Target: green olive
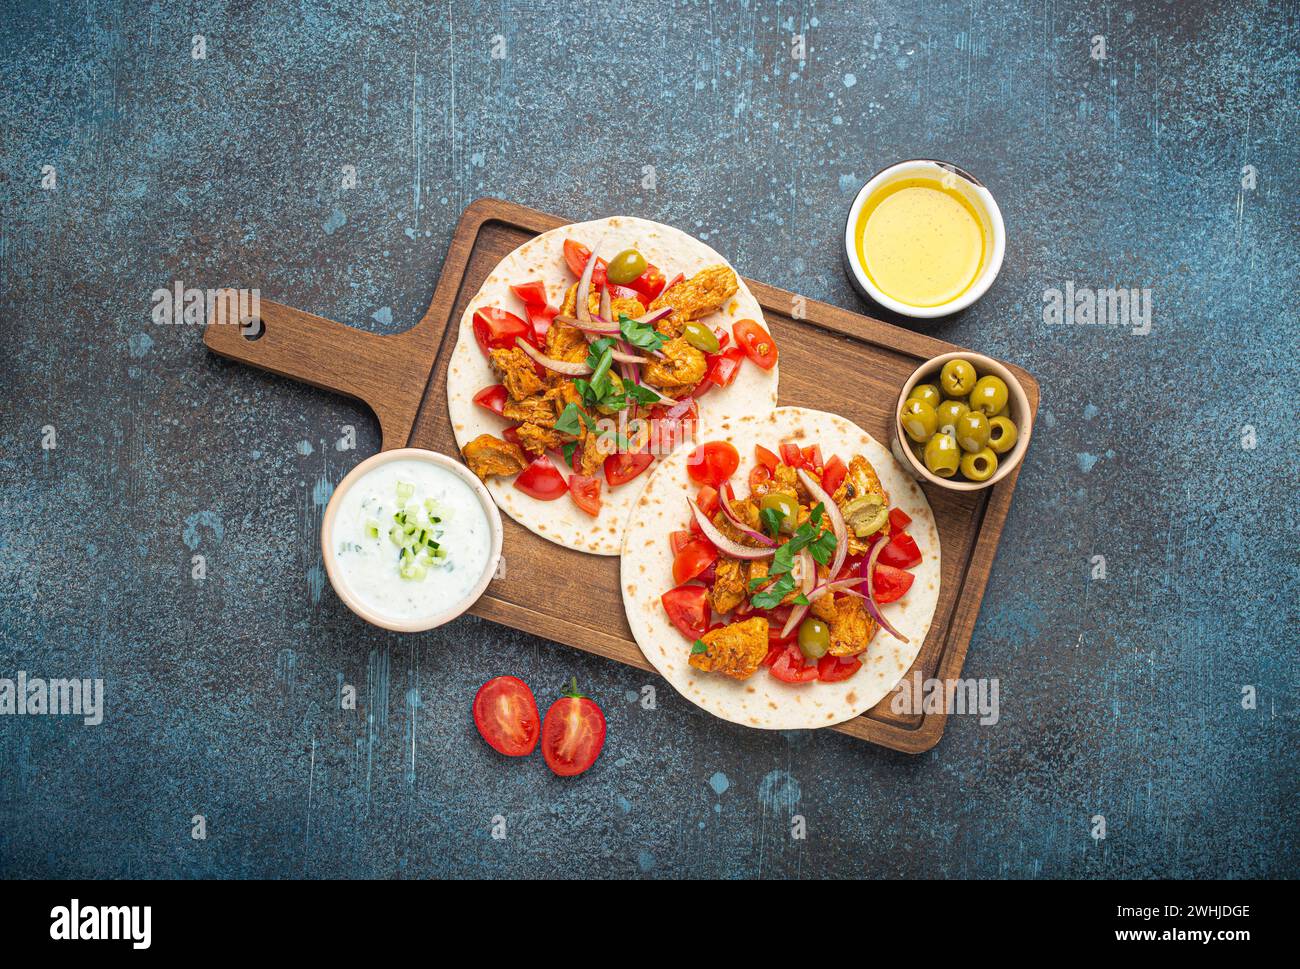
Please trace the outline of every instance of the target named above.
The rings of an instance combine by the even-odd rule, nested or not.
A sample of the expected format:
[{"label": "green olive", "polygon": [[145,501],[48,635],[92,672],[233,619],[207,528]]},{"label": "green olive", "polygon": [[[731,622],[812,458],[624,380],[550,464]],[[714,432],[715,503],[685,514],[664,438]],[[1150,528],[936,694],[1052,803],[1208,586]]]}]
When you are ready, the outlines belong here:
[{"label": "green olive", "polygon": [[634,249],[627,249],[617,254],[608,265],[606,274],[609,282],[621,285],[626,285],[641,276],[646,270],[647,262],[644,256]]},{"label": "green olive", "polygon": [[931,407],[936,407],[942,402],[943,397],[938,387],[931,383],[922,383],[916,385],[909,394],[909,399],[920,399],[931,405]]},{"label": "green olive", "polygon": [[970,410],[963,400],[944,400],[936,409],[939,430],[948,427],[955,429],[960,419]]},{"label": "green olive", "polygon": [[945,478],[951,477],[957,472],[960,462],[961,449],[952,435],[947,433],[936,433],[925,446],[924,461],[927,468],[935,475]]},{"label": "green olive", "polygon": [[720,348],[719,340],[710,328],[700,323],[692,321],[685,324],[682,334],[687,343],[704,353],[708,354],[717,353]]},{"label": "green olive", "polygon": [[964,454],[960,462],[960,469],[963,475],[971,481],[980,482],[988,480],[996,471],[998,464],[998,457],[990,448],[985,448],[975,453]]},{"label": "green olive", "polygon": [[923,443],[929,440],[934,434],[938,427],[938,417],[932,405],[924,400],[917,398],[911,398],[905,402],[901,416],[901,422],[904,429],[912,440]]},{"label": "green olive", "polygon": [[818,619],[809,617],[800,624],[798,632],[798,641],[801,652],[807,659],[818,659],[826,654],[830,644],[831,633],[827,624]]},{"label": "green olive", "polygon": [[760,502],[760,515],[763,510],[773,509],[782,516],[780,530],[784,532],[793,532],[797,524],[798,506],[796,498],[788,493],[776,492],[770,492],[763,496]]},{"label": "green olive", "polygon": [[999,377],[992,375],[986,375],[978,380],[970,394],[970,409],[983,412],[987,416],[999,415],[1006,407],[1008,399],[1008,389],[1006,383]]},{"label": "green olive", "polygon": [[987,446],[990,434],[989,420],[981,411],[971,410],[959,418],[955,426],[955,437],[963,450],[972,453],[978,452]]},{"label": "green olive", "polygon": [[944,393],[950,398],[963,397],[971,392],[977,381],[977,375],[974,367],[968,360],[957,358],[944,363],[940,376],[940,384]]},{"label": "green olive", "polygon": [[996,416],[989,419],[990,431],[988,447],[998,454],[1003,454],[1011,450],[1015,445],[1018,438],[1018,430],[1015,424],[1006,416]]}]

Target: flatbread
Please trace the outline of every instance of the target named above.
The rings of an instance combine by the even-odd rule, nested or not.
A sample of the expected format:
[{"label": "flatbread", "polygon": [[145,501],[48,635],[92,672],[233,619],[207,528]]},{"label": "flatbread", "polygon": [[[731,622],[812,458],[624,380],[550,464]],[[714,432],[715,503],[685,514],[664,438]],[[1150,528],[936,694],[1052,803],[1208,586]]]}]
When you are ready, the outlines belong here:
[{"label": "flatbread", "polygon": [[[449,364],[447,384],[449,414],[458,448],[485,432],[498,436],[511,423],[473,403],[472,397],[483,387],[499,382],[473,336],[472,321],[475,311],[484,306],[495,306],[525,318],[523,306],[508,287],[540,279],[545,282],[550,303],[558,307],[574,280],[563,259],[563,240],[573,238],[607,261],[623,249],[634,248],[670,277],[680,272],[689,278],[703,268],[729,263],[707,244],[673,227],[633,217],[613,217],[559,227],[530,240],[503,259],[468,304],[461,319],[457,342]],[[567,495],[551,502],[534,499],[513,487],[514,478],[491,477],[484,483],[502,511],[541,537],[570,548],[601,555],[618,555],[622,547],[624,524],[653,467],[626,484],[611,489],[602,477],[602,509],[596,519],[581,511]],[[766,413],[776,406],[779,364],[768,372],[746,361],[730,387],[717,388],[700,399],[701,432],[727,418],[752,413]],[[702,319],[710,325],[731,330],[733,322],[749,318],[766,327],[760,305],[738,273],[739,290],[719,311]]]},{"label": "flatbread", "polygon": [[[621,563],[621,588],[630,627],[645,657],[686,699],[724,720],[762,729],[793,729],[825,727],[854,718],[874,706],[894,688],[914,662],[932,622],[940,590],[940,545],[933,513],[921,488],[885,448],[857,425],[835,414],[787,406],[765,414],[724,420],[700,441],[725,440],[737,447],[741,461],[733,482],[744,482],[755,463],[756,443],[775,451],[781,441],[795,440],[803,447],[817,442],[826,458],[836,453],[846,462],[859,453],[874,467],[893,507],[901,509],[913,519],[908,529],[923,555],[911,588],[900,600],[882,607],[882,613],[910,640],[905,645],[880,628],[865,653],[858,655],[865,665],[850,678],[836,683],[785,684],[762,667],[744,682],[693,668],[688,663],[691,645],[669,620],[659,598],[673,586],[670,532],[688,527],[690,516],[687,502],[699,489],[687,476],[688,449],[680,449],[658,466],[644,488],[628,524]],[[742,498],[748,491],[742,483],[736,493]]]}]

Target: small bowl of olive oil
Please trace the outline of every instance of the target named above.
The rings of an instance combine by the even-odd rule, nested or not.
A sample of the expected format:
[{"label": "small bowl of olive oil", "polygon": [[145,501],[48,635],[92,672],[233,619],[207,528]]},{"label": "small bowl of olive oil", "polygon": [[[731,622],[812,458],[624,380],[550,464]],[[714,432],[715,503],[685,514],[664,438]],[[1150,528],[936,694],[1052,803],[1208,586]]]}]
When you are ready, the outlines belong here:
[{"label": "small bowl of olive oil", "polygon": [[845,232],[845,260],[850,279],[860,294],[893,311],[915,318],[933,318],[953,314],[971,305],[988,290],[1000,270],[1005,250],[1005,230],[999,207],[988,189],[969,173],[950,163],[927,158],[896,163],[875,175],[858,193],[849,212]]}]

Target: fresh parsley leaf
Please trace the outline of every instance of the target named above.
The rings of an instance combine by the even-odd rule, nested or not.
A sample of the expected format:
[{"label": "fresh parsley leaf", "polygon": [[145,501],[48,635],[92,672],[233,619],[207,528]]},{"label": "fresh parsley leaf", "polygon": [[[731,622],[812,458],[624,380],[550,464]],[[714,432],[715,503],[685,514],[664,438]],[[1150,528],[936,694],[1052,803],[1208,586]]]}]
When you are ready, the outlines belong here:
[{"label": "fresh parsley leaf", "polygon": [[792,605],[808,605],[809,601],[806,595],[801,593],[792,600]]},{"label": "fresh parsley leaf", "polygon": [[576,403],[569,402],[554,425],[555,430],[575,437],[580,435],[582,423],[589,423],[589,418]]},{"label": "fresh parsley leaf", "polygon": [[761,509],[760,515],[765,530],[769,536],[775,539],[779,532],[784,517],[778,509],[770,507]]},{"label": "fresh parsley leaf", "polygon": [[816,539],[807,546],[814,559],[820,564],[824,566],[828,565],[834,553],[837,543],[833,531],[824,531]]},{"label": "fresh parsley leaf", "polygon": [[691,655],[694,655],[702,653],[707,653],[709,647],[700,639],[696,639],[693,644],[691,650]]},{"label": "fresh parsley leaf", "polygon": [[634,398],[639,402],[645,404],[653,404],[659,401],[663,397],[658,392],[651,388],[640,384],[625,384],[625,391],[627,396]]},{"label": "fresh parsley leaf", "polygon": [[667,337],[657,331],[651,325],[640,323],[624,314],[619,315],[619,328],[624,338],[632,345],[642,349],[657,351],[667,342]]},{"label": "fresh parsley leaf", "polygon": [[595,371],[598,366],[605,351],[611,349],[614,345],[616,341],[613,337],[602,337],[592,342],[589,346],[589,353],[586,361],[586,365]]},{"label": "fresh parsley leaf", "polygon": [[576,470],[574,463],[574,457],[578,443],[577,440],[563,444],[562,451],[565,462],[572,468]]},{"label": "fresh parsley leaf", "polygon": [[782,575],[768,588],[754,595],[751,599],[751,604],[756,608],[767,609],[776,607],[786,595],[794,589],[794,581],[793,576],[787,573]]}]

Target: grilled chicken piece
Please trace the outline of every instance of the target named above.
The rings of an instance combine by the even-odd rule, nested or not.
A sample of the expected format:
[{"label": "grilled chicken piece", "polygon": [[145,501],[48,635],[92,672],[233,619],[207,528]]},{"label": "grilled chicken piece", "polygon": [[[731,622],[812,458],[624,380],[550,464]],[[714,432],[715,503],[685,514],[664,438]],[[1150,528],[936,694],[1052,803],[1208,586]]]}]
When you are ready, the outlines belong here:
[{"label": "grilled chicken piece", "polygon": [[704,652],[692,652],[689,658],[689,665],[706,672],[715,672],[739,680],[747,679],[760,667],[768,651],[768,620],[763,617],[756,617],[706,632],[701,638],[707,648]]},{"label": "grilled chicken piece", "polygon": [[867,649],[876,632],[877,624],[867,611],[863,600],[855,596],[839,595],[825,595],[816,600],[810,608],[812,614],[826,622],[830,628],[831,638],[828,653],[837,656],[853,656]]},{"label": "grilled chicken piece", "polygon": [[517,400],[512,398],[506,400],[503,406],[502,416],[508,420],[523,423],[531,423],[546,427],[552,427],[559,416],[555,414],[552,400],[542,395],[536,395]]},{"label": "grilled chicken piece", "polygon": [[560,450],[571,438],[561,432],[557,431],[550,427],[532,423],[522,423],[516,431],[521,448],[526,452],[535,456],[542,454],[546,450]]},{"label": "grilled chicken piece", "polygon": [[491,365],[499,374],[510,398],[521,400],[542,392],[547,388],[542,378],[537,375],[533,362],[523,350],[516,346],[508,349],[496,349],[491,351],[490,356]]},{"label": "grilled chicken piece", "polygon": [[[585,361],[589,352],[588,343],[579,329],[559,321],[552,321],[546,336],[546,352],[548,356],[561,361],[579,363]],[[569,380],[564,375],[556,374],[557,379]]]},{"label": "grilled chicken piece", "polygon": [[747,595],[746,580],[747,570],[745,564],[736,559],[720,558],[717,564],[715,578],[709,593],[710,602],[714,610],[721,614],[729,613],[744,601]]},{"label": "grilled chicken piece", "polygon": [[686,322],[697,319],[720,308],[724,302],[738,291],[738,282],[735,272],[727,266],[720,265],[703,269],[690,278],[660,293],[647,309],[652,310],[671,305],[674,311],[667,317],[656,324],[656,329],[670,337],[679,336]]},{"label": "grilled chicken piece", "polygon": [[869,550],[871,543],[863,541],[884,528],[887,535],[889,498],[874,469],[861,455],[855,455],[851,460],[844,480],[832,497],[842,513],[848,532],[849,554],[862,554]]},{"label": "grilled chicken piece", "polygon": [[516,445],[488,434],[482,434],[464,446],[462,453],[471,470],[479,477],[484,480],[491,476],[509,476],[522,471],[529,463],[522,450]]},{"label": "grilled chicken piece", "polygon": [[661,350],[664,358],[650,357],[643,369],[643,382],[662,391],[664,395],[674,399],[684,395],[694,388],[704,376],[707,366],[705,355],[680,336],[664,344]]},{"label": "grilled chicken piece", "polygon": [[[617,323],[621,313],[633,318],[637,318],[645,314],[646,309],[640,301],[634,298],[617,298],[611,300],[611,317],[610,323]],[[561,314],[572,317],[576,315],[576,297],[577,283],[573,283],[568,290],[561,308]],[[599,311],[600,298],[598,289],[592,286],[589,293],[589,311],[594,317]]]}]

